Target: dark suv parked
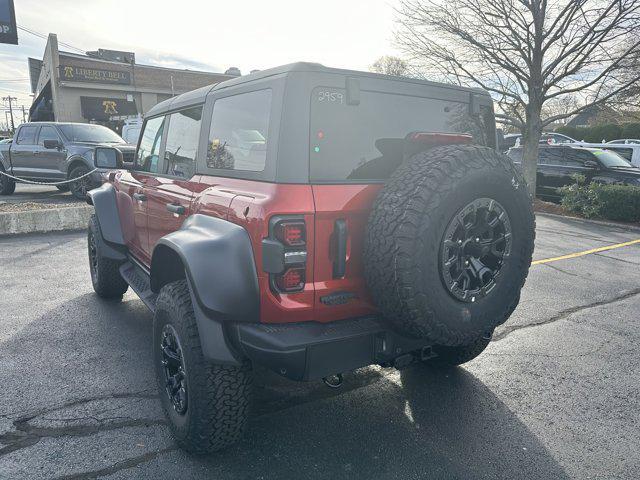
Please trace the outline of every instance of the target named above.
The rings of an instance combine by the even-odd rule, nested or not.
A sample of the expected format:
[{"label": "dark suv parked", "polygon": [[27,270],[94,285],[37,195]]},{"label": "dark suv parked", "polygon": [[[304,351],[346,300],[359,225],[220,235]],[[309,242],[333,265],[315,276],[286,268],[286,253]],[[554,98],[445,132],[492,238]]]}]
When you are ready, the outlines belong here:
[{"label": "dark suv parked", "polygon": [[[372,364],[401,368],[415,361],[455,365],[474,359],[488,344],[495,326],[504,322],[515,309],[530,264],[533,247],[533,218],[528,191],[509,158],[495,151],[495,125],[491,100],[487,92],[428,82],[298,63],[241,77],[175,97],[152,108],[145,119],[132,171],[113,170],[103,186],[88,193],[95,210],[88,232],[91,279],[95,290],[101,297],[120,298],[130,286],[154,313],[153,341],[155,370],[162,403],[178,445],[195,453],[216,450],[236,441],[245,427],[254,365],[263,365],[290,379],[340,383],[341,373]],[[102,167],[120,167],[118,150],[98,147],[95,164]]]},{"label": "dark suv parked", "polygon": [[[604,184],[620,184],[640,186],[640,169],[635,167],[615,152],[606,149],[572,146],[557,146],[539,147],[536,195],[542,198],[556,201],[560,199],[558,188],[575,183],[572,175],[579,174],[586,176],[587,182],[596,182]],[[508,154],[516,165],[520,165],[522,158],[522,147],[511,148]]]},{"label": "dark suv parked", "polygon": [[[0,145],[0,170],[24,179],[47,182],[56,182],[80,177],[93,170],[94,160],[93,155],[95,147],[99,145],[117,146],[123,154],[125,161],[131,162],[136,146],[127,145],[122,138],[108,128],[98,125],[75,123],[38,122],[21,124],[16,131],[13,143]],[[88,190],[100,184],[101,180],[99,171],[89,176],[70,184],[58,186],[63,192],[70,188],[76,198],[84,199]],[[12,194],[15,189],[14,181],[0,174],[0,194],[5,195]]]}]

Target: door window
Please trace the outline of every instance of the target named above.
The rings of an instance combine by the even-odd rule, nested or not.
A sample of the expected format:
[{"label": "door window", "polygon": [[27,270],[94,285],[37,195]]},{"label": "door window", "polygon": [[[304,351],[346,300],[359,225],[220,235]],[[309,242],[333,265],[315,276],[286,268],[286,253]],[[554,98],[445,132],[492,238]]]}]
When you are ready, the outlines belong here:
[{"label": "door window", "polygon": [[563,164],[563,149],[559,148],[553,148],[550,147],[546,148],[539,148],[539,164],[548,165],[553,165],[557,166]]},{"label": "door window", "polygon": [[165,116],[150,119],[146,122],[143,131],[136,157],[136,170],[153,173],[158,173],[159,155],[164,128]]},{"label": "door window", "polygon": [[37,126],[25,126],[20,129],[16,142],[16,143],[22,145],[34,145],[36,140]]},{"label": "door window", "polygon": [[195,172],[195,162],[198,146],[202,113],[202,107],[195,107],[170,114],[164,157],[164,164],[163,173],[169,175],[185,178],[191,178]]},{"label": "door window", "polygon": [[219,99],[215,101],[207,151],[207,167],[214,169],[238,170],[259,172],[264,170],[266,161],[269,121],[271,106],[271,89],[266,89]]},{"label": "door window", "polygon": [[43,146],[45,140],[59,140],[59,137],[54,127],[48,126],[42,126],[39,134],[38,141],[39,145]]},{"label": "door window", "polygon": [[564,165],[572,167],[584,167],[584,162],[588,160],[595,161],[595,159],[592,153],[585,150],[569,149],[565,157]]}]

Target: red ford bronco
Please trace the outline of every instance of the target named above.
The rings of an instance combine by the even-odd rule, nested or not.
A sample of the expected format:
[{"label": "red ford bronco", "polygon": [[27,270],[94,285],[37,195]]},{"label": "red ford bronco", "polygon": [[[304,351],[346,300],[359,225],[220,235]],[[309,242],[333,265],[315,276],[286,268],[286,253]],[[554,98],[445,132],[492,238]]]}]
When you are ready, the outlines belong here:
[{"label": "red ford bronco", "polygon": [[156,106],[146,115],[132,170],[124,170],[118,149],[98,147],[95,154],[96,167],[112,168],[104,185],[88,193],[96,212],[89,224],[88,239],[91,279],[98,296],[119,299],[130,286],[154,313],[153,354],[161,402],[179,446],[198,454],[219,449],[239,440],[246,424],[252,383],[252,365],[261,365],[291,379],[339,381],[341,373],[372,364],[401,368],[415,361],[454,365],[473,359],[488,345],[494,328],[505,321],[515,309],[532,257],[535,224],[526,185],[507,157],[495,151],[496,136],[492,102],[487,92],[418,80],[328,68],[316,64],[298,63],[247,75],[172,98]]}]

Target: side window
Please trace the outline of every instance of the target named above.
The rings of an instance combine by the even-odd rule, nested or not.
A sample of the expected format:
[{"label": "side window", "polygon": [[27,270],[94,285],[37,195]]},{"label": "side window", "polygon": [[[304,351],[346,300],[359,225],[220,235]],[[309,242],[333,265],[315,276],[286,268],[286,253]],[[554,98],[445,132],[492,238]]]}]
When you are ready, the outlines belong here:
[{"label": "side window", "polygon": [[202,113],[202,107],[196,107],[176,112],[171,114],[168,126],[167,137],[164,156],[164,174],[185,178],[191,178],[195,172],[195,162],[198,146]]},{"label": "side window", "polygon": [[564,149],[560,148],[546,147],[548,148],[540,149],[540,153],[544,152],[545,162],[540,162],[548,165],[563,165]]},{"label": "side window", "polygon": [[608,150],[611,150],[621,156],[628,161],[631,162],[633,157],[633,149],[631,148],[622,148],[618,147],[614,148],[607,147]]},{"label": "side window", "polygon": [[38,144],[43,147],[44,143],[44,140],[59,140],[59,137],[54,127],[48,126],[42,126],[38,138]]},{"label": "side window", "polygon": [[136,170],[153,173],[158,173],[159,154],[164,127],[165,116],[149,119],[145,124],[136,157]]},{"label": "side window", "polygon": [[572,149],[568,149],[564,164],[565,165],[573,167],[583,167],[585,161],[590,160],[596,160],[593,154],[587,151],[583,150]]},{"label": "side window", "polygon": [[37,126],[25,126],[20,129],[16,142],[16,143],[22,145],[35,145],[36,141]]},{"label": "side window", "polygon": [[267,89],[232,96],[215,100],[207,150],[207,167],[215,169],[221,169],[251,171],[263,171],[265,167],[270,113],[271,107],[271,90]]}]

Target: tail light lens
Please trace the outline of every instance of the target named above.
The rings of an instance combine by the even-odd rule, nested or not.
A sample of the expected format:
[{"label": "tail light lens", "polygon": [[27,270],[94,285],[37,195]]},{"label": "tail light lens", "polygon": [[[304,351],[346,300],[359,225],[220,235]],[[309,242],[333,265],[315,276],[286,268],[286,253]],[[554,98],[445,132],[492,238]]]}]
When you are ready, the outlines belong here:
[{"label": "tail light lens", "polygon": [[304,289],[306,280],[305,277],[307,256],[306,258],[306,224],[302,218],[292,218],[280,217],[273,221],[270,227],[270,238],[283,246],[279,250],[278,257],[282,256],[280,262],[281,267],[275,272],[271,274],[271,283],[272,287],[276,292],[285,293],[291,293],[300,291]]},{"label": "tail light lens", "polygon": [[305,285],[305,269],[304,265],[299,267],[294,267],[288,268],[283,274],[275,276],[275,282],[278,289],[283,292],[293,292],[302,290]]},{"label": "tail light lens", "polygon": [[305,223],[302,221],[282,221],[277,224],[274,232],[276,238],[286,246],[297,247],[305,245],[306,241],[306,232]]}]

